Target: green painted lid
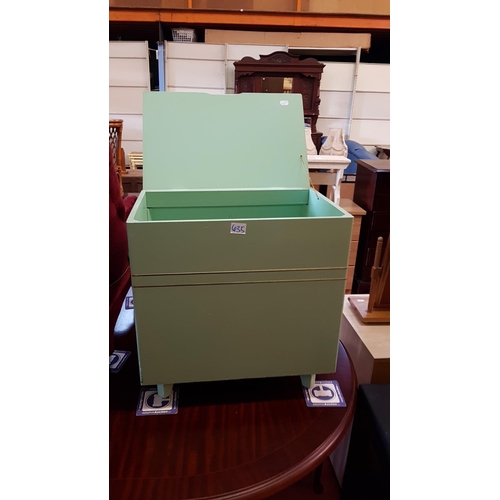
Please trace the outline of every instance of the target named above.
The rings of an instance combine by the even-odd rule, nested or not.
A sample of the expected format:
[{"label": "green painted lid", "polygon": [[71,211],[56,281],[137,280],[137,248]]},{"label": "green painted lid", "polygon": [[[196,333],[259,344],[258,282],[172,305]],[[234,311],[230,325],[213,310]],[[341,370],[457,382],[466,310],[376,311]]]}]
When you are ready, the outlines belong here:
[{"label": "green painted lid", "polygon": [[309,182],[304,127],[302,96],[298,94],[233,94],[215,95],[202,93],[146,92],[144,96],[143,125],[143,185],[145,190],[196,189],[281,188],[308,188]]}]

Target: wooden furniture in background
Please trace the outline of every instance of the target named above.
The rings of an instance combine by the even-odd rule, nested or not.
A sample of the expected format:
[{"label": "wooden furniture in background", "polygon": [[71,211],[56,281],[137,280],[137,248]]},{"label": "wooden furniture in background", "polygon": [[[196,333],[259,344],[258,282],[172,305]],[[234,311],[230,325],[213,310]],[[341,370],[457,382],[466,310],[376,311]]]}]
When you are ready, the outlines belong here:
[{"label": "wooden furniture in background", "polygon": [[110,373],[109,438],[109,500],[156,500],[160,498],[219,500],[268,499],[316,469],[316,491],[321,492],[320,476],[321,466],[348,433],[353,420],[357,387],[353,366],[342,344],[340,343],[336,373],[318,376],[317,380],[337,380],[346,403],[346,407],[306,407],[300,376],[179,384],[178,413],[174,415],[135,416],[140,389],[137,352],[132,352],[118,373]]},{"label": "wooden furniture in background", "polygon": [[143,169],[129,169],[127,176],[122,177],[122,181],[123,189],[125,195],[138,194],[142,191],[143,187]]},{"label": "wooden furniture in background", "polygon": [[143,153],[141,152],[130,152],[128,156],[129,156],[130,168],[132,170],[139,168],[143,168]]},{"label": "wooden furniture in background", "polygon": [[345,198],[340,198],[338,205],[349,213],[354,217],[353,224],[349,256],[346,286],[346,294],[351,294],[352,286],[354,275],[354,270],[358,248],[358,244],[362,218],[366,213],[366,211],[354,203],[351,199]]},{"label": "wooden furniture in background", "polygon": [[117,175],[119,180],[121,193],[123,197],[124,193],[122,183],[122,176],[127,173],[125,162],[125,158],[124,151],[121,145],[122,143],[123,120],[119,119],[114,120],[109,120],[109,141],[112,151],[114,163],[117,171]]},{"label": "wooden furniture in background", "polygon": [[376,310],[384,310],[389,308],[390,302],[389,288],[390,266],[390,236],[388,239],[383,256],[382,253],[383,238],[379,237],[378,239],[375,257],[371,275],[371,285],[370,298],[367,309],[369,313]]},{"label": "wooden furniture in background", "polygon": [[368,301],[361,301],[351,297],[350,300],[351,304],[356,310],[360,317],[362,322],[367,323],[390,323],[390,241],[388,241],[382,258],[382,252],[383,238],[379,237],[377,243],[376,251],[371,276],[370,292]]},{"label": "wooden furniture in background", "polygon": [[261,55],[259,60],[247,56],[238,61],[234,62],[235,70],[235,93],[255,92],[290,93],[302,93],[305,122],[311,125],[311,136],[318,152],[320,148],[322,133],[317,131],[316,125],[319,114],[320,96],[320,81],[325,65],[310,57],[302,60],[297,56],[282,51],[278,51],[268,55]]},{"label": "wooden furniture in background", "polygon": [[379,145],[377,146],[376,147],[377,153],[377,157],[380,159],[390,159],[390,145]]},{"label": "wooden furniture in background", "polygon": [[384,252],[390,233],[390,160],[372,159],[362,160],[358,159],[353,201],[368,213],[363,217],[360,231],[358,251],[355,266],[353,286],[353,293],[369,293],[370,289],[372,267],[374,262],[378,237],[384,238],[382,252]]},{"label": "wooden furniture in background", "polygon": [[345,295],[340,330],[340,339],[350,356],[354,366],[359,384],[371,383],[378,384],[390,384],[390,324],[366,324],[362,322],[357,312],[351,303],[353,300],[368,302],[369,298],[368,294]]},{"label": "wooden furniture in background", "polygon": [[[342,198],[347,199],[352,201],[353,199],[355,183],[353,182],[346,182],[343,180],[340,185],[340,191],[342,195]],[[351,175],[346,177],[355,177]]]},{"label": "wooden furniture in background", "polygon": [[122,174],[127,174],[125,159],[125,155],[122,146],[123,120],[119,119],[114,120],[109,120],[109,141],[112,147],[115,164],[120,170]]}]

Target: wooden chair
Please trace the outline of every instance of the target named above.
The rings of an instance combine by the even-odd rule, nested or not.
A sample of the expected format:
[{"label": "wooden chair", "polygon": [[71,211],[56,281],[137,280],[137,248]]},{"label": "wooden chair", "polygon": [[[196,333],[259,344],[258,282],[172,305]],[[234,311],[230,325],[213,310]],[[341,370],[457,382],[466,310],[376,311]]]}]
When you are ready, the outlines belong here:
[{"label": "wooden chair", "polygon": [[122,183],[122,175],[127,173],[125,161],[125,154],[121,145],[122,143],[123,120],[119,119],[115,120],[109,120],[109,141],[113,156],[114,164],[115,164],[120,186],[120,191],[122,196],[124,195]]}]

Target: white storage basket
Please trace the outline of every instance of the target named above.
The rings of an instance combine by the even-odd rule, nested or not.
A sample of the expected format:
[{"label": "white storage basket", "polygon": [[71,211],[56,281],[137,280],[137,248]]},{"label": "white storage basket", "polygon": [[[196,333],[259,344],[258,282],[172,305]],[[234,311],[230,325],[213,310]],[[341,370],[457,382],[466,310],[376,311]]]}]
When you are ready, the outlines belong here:
[{"label": "white storage basket", "polygon": [[196,42],[196,35],[194,29],[182,28],[172,28],[172,34],[174,43],[175,42]]}]

